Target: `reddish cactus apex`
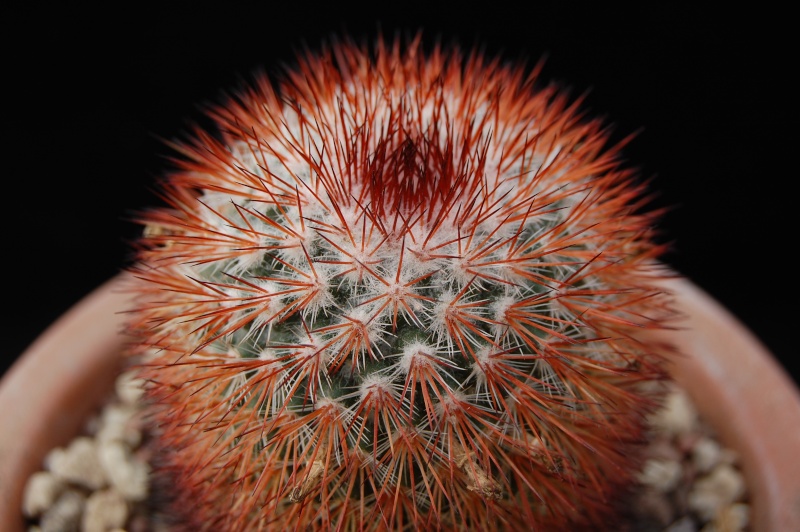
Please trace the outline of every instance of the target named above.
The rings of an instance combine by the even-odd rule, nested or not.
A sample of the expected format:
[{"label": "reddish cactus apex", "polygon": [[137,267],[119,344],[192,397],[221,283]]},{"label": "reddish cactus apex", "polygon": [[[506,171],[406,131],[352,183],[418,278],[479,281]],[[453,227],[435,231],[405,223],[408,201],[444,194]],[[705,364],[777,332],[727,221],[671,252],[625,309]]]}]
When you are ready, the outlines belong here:
[{"label": "reddish cactus apex", "polygon": [[155,492],[176,522],[191,530],[270,530],[563,529],[608,522],[636,471],[648,413],[657,403],[654,384],[665,376],[655,350],[634,340],[636,329],[662,326],[668,300],[651,285],[653,261],[663,250],[653,239],[654,212],[646,212],[643,185],[620,162],[620,146],[607,148],[608,132],[600,122],[583,118],[577,103],[553,86],[538,87],[538,72],[440,45],[425,53],[419,39],[364,46],[344,41],[304,54],[275,86],[263,76],[208,111],[219,129],[212,133],[196,130],[191,140],[174,144],[180,156],[161,188],[166,205],[141,215],[145,229],[135,269],[138,300],[131,323],[152,361],[145,367],[154,446]]}]

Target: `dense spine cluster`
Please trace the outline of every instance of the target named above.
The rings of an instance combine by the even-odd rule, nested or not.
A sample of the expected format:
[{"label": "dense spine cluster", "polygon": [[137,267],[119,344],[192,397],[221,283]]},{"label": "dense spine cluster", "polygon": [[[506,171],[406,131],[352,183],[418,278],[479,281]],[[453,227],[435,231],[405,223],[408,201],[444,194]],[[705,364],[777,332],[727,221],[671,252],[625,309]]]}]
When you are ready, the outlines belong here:
[{"label": "dense spine cluster", "polygon": [[600,522],[612,513],[617,493],[634,474],[647,412],[654,406],[647,385],[663,377],[656,355],[635,340],[636,329],[661,326],[666,300],[650,285],[652,260],[661,250],[652,241],[653,214],[641,214],[643,187],[620,164],[599,121],[584,120],[575,104],[554,87],[536,88],[537,74],[481,56],[437,48],[426,54],[416,41],[363,47],[344,42],[304,56],[276,87],[263,77],[209,112],[220,128],[216,135],[197,130],[193,140],[177,144],[179,166],[163,183],[164,206],[141,216],[146,228],[135,269],[140,300],[133,313],[136,332],[153,359],[145,369],[161,478],[176,516],[191,529],[238,530],[525,529]]}]

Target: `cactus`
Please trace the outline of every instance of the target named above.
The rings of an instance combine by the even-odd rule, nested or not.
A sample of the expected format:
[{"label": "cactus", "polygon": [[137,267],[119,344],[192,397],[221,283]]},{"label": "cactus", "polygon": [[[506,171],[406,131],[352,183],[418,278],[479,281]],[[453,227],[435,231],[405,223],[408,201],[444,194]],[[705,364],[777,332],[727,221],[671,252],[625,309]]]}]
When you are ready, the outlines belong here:
[{"label": "cactus", "polygon": [[440,45],[426,52],[419,36],[367,46],[343,39],[303,53],[276,85],[262,75],[207,110],[218,131],[195,128],[187,140],[173,142],[175,167],[158,186],[165,204],[139,214],[145,230],[137,248],[131,329],[149,360],[140,371],[147,380],[156,497],[187,530],[575,529],[610,522],[638,469],[649,414],[659,401],[658,384],[666,375],[656,349],[636,341],[636,330],[663,326],[670,300],[652,286],[653,263],[664,250],[653,238],[657,212],[648,210],[644,184],[620,162],[621,145],[609,146],[609,132],[601,121],[584,118],[580,105],[554,84],[539,87],[539,70]]}]

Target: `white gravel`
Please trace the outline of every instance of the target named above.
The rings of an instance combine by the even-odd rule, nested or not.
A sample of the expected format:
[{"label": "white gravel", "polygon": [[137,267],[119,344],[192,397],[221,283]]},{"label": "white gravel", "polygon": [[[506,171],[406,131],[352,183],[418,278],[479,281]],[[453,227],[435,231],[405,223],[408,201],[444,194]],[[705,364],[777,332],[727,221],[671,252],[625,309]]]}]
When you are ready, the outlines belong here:
[{"label": "white gravel", "polygon": [[147,498],[149,479],[149,465],[136,451],[143,439],[138,416],[139,410],[137,402],[142,393],[141,381],[134,378],[133,373],[127,372],[120,375],[116,383],[115,392],[99,413],[89,421],[85,432],[74,439],[66,446],[53,449],[45,458],[43,470],[33,474],[24,489],[22,511],[29,521],[29,532],[117,532],[129,530],[133,515],[142,508],[141,502]]},{"label": "white gravel", "polygon": [[[149,466],[137,450],[142,441],[138,404],[143,387],[130,371],[118,377],[114,396],[87,425],[87,430],[63,448],[52,449],[44,461],[44,468],[30,477],[24,492],[22,511],[28,519],[30,532],[129,532],[151,529],[143,502],[147,498]],[[748,531],[749,508],[746,487],[734,452],[722,447],[699,417],[688,396],[676,386],[669,395],[662,410],[652,417],[653,439],[648,451],[648,459],[639,478],[641,486],[630,505],[631,513],[627,530],[631,532],[735,532]]]}]

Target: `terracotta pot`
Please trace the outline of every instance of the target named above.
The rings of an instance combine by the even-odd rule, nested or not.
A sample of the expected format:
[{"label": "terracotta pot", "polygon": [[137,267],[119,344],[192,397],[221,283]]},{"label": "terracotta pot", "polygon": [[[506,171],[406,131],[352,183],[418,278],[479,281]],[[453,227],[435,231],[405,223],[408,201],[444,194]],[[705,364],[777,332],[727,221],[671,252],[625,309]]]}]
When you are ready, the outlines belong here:
[{"label": "terracotta pot", "polygon": [[[676,294],[679,308],[686,316],[681,331],[655,334],[655,340],[672,340],[682,354],[671,357],[671,369],[677,381],[687,390],[700,412],[718,433],[722,442],[740,453],[743,471],[751,493],[754,531],[776,532],[800,530],[800,413],[800,392],[772,355],[742,324],[708,295],[687,280],[678,278],[665,281],[664,286]],[[118,289],[125,279],[123,274],[102,285],[59,319],[26,351],[0,382],[0,528],[5,532],[23,532],[24,523],[20,508],[23,487],[28,477],[41,467],[43,457],[53,447],[65,444],[79,431],[90,412],[100,404],[110,390],[120,362],[125,339],[120,332],[124,317],[118,312],[126,308],[126,297]]]}]

